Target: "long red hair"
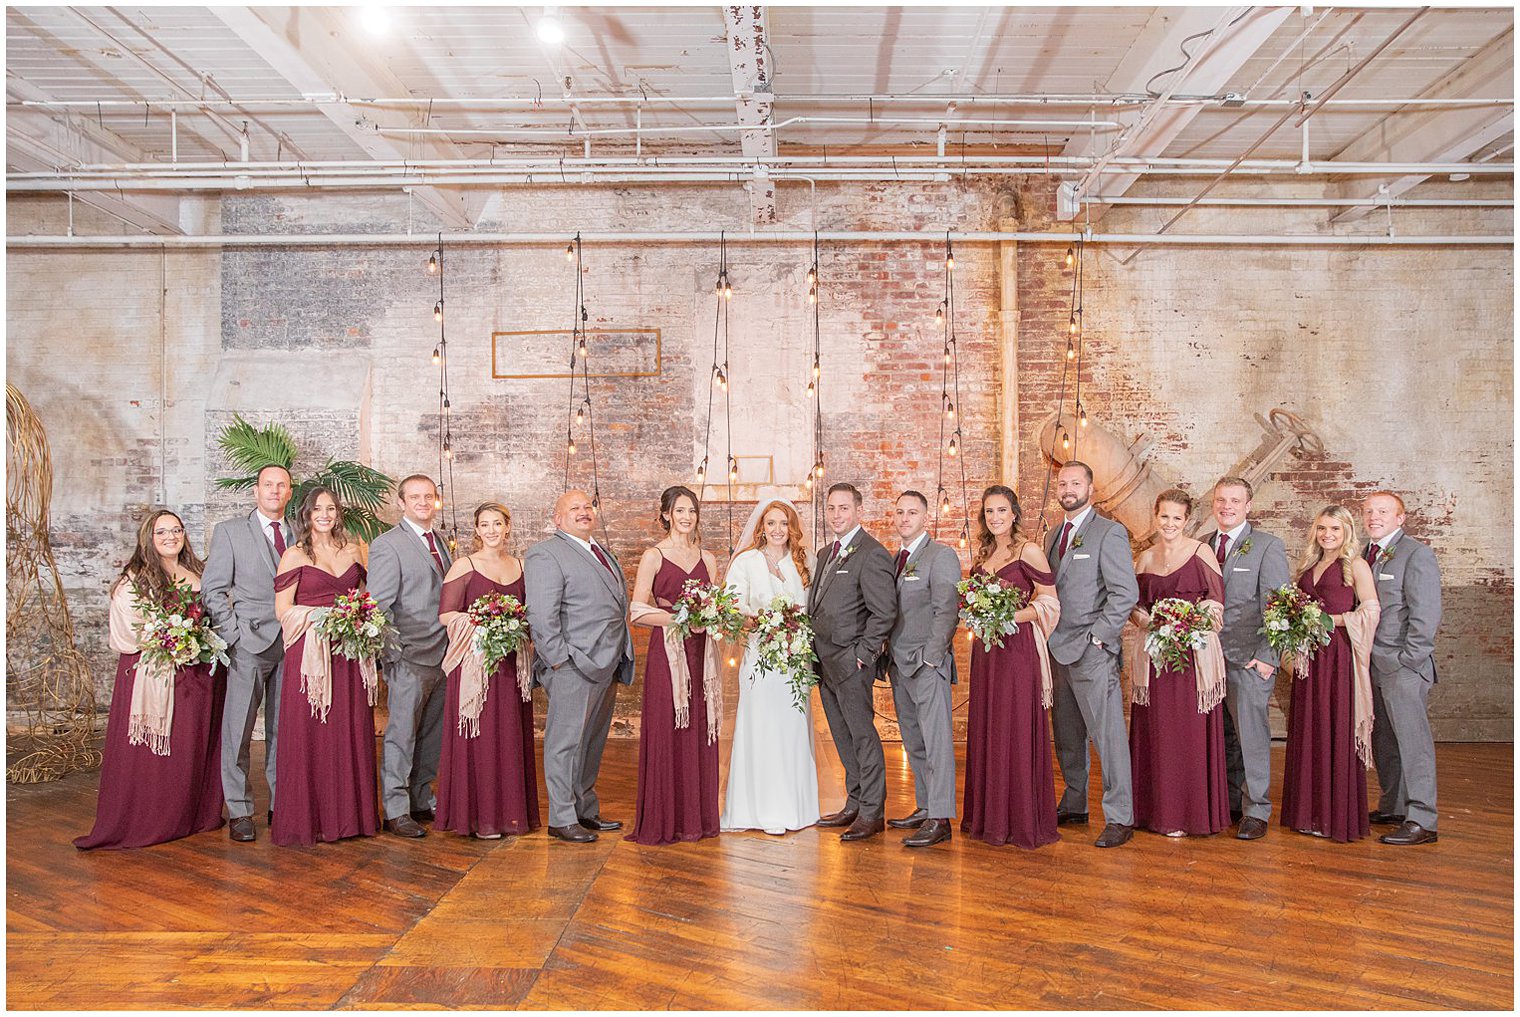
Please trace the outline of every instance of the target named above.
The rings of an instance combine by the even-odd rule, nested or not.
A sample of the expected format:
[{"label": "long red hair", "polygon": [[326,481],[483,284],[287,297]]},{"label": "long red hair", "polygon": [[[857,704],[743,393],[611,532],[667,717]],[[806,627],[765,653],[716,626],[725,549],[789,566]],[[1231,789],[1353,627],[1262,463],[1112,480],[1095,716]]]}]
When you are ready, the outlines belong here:
[{"label": "long red hair", "polygon": [[800,516],[792,507],[782,502],[775,502],[766,508],[756,526],[750,549],[761,550],[767,542],[764,526],[764,518],[773,508],[782,510],[787,520],[788,544],[791,556],[801,578],[804,589],[810,584],[810,573],[806,563]]}]

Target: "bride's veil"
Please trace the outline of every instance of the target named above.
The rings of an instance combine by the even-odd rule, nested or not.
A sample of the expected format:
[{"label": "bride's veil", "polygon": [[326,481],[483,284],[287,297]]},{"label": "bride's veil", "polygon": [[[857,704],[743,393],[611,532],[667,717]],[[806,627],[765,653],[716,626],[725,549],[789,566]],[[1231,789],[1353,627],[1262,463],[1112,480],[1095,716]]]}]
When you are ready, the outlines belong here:
[{"label": "bride's veil", "polygon": [[[760,499],[746,521],[735,546],[735,555],[750,548],[765,512],[774,505],[783,505],[798,513],[799,520],[802,516],[790,500],[779,496],[767,496]],[[804,553],[811,569],[813,561],[813,553],[811,548],[805,545]],[[804,542],[808,539],[804,535]]]}]

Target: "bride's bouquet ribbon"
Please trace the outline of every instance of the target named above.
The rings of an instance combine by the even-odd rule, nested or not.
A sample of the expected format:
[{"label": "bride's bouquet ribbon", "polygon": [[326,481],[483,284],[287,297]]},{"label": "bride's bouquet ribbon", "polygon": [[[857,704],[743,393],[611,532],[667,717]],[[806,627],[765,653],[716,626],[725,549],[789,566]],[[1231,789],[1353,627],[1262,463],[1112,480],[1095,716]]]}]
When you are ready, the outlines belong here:
[{"label": "bride's bouquet ribbon", "polygon": [[[1365,767],[1372,767],[1371,742],[1374,719],[1373,708],[1373,696],[1370,672],[1370,654],[1380,616],[1380,604],[1376,599],[1362,601],[1353,611],[1342,615],[1352,649],[1353,667],[1353,703],[1354,737],[1357,754]],[[1309,673],[1310,655],[1301,652],[1293,657],[1293,668],[1297,678],[1303,678]]]},{"label": "bride's bouquet ribbon", "polygon": [[[477,627],[466,613],[461,612],[452,619],[446,628],[449,644],[443,662],[443,671],[448,674],[458,667],[460,671],[459,705],[457,721],[458,734],[466,738],[479,737],[480,719],[489,690],[490,673],[486,667],[484,654],[475,646],[474,635]],[[522,702],[531,702],[531,689],[534,654],[532,641],[524,640],[515,651],[516,681]]]},{"label": "bride's bouquet ribbon", "polygon": [[[1199,713],[1207,713],[1224,701],[1226,690],[1226,666],[1217,631],[1223,616],[1223,604],[1211,599],[1200,602],[1214,619],[1215,627],[1204,633],[1204,646],[1193,650],[1197,692],[1197,709]],[[1132,686],[1131,702],[1137,705],[1150,705],[1149,687],[1153,664],[1150,655],[1144,648],[1144,639],[1149,623],[1149,613],[1142,611],[1146,622],[1138,627],[1138,640],[1128,633],[1125,638],[1125,654],[1130,659]]]},{"label": "bride's bouquet ribbon", "polygon": [[172,727],[175,669],[164,660],[142,653],[144,647],[139,635],[145,618],[136,608],[130,584],[123,581],[112,596],[108,614],[108,646],[114,652],[121,654],[141,653],[134,669],[134,683],[129,709],[128,740],[130,745],[146,745],[154,755],[170,756],[170,732]]},{"label": "bride's bouquet ribbon", "polygon": [[1034,597],[1029,605],[1036,613],[1032,630],[1041,670],[1041,706],[1048,710],[1053,706],[1053,680],[1047,640],[1058,624],[1060,612],[1059,600],[1054,593],[1043,593]]},{"label": "bride's bouquet ribbon", "polygon": [[[306,694],[312,716],[325,724],[332,704],[331,644],[319,626],[325,612],[331,609],[307,605],[294,605],[280,617],[283,645],[287,649],[304,635],[305,639],[300,662],[300,690]],[[374,706],[377,700],[378,676],[373,657],[363,657],[358,662],[369,705]]]},{"label": "bride's bouquet ribbon", "polygon": [[[684,639],[674,626],[662,626],[663,637],[659,643],[665,655],[671,676],[675,727],[682,730],[690,726],[691,675],[685,651]],[[710,633],[703,633],[703,696],[707,719],[707,743],[716,742],[721,722],[722,694],[717,643]],[[663,610],[635,601],[631,605],[631,619],[636,622],[652,615],[666,614]]]}]

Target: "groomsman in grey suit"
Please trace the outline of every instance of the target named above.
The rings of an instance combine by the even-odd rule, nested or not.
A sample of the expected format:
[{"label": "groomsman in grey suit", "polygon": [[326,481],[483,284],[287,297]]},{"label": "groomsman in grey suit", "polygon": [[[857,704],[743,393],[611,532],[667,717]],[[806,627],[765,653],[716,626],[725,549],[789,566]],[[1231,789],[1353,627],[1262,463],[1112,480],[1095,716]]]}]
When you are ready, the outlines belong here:
[{"label": "groomsman in grey suit", "polygon": [[899,496],[893,513],[902,545],[895,562],[897,613],[885,659],[904,747],[908,754],[914,782],[916,809],[906,818],[887,820],[890,827],[918,830],[903,841],[905,847],[924,847],[951,840],[951,820],[955,815],[955,762],[952,723],[951,685],[957,680],[952,638],[958,625],[958,583],[961,578],[961,562],[955,550],[928,537],[928,499],[912,489]]},{"label": "groomsman in grey suit", "polygon": [[1277,537],[1254,528],[1248,520],[1254,490],[1246,479],[1229,475],[1217,481],[1213,494],[1213,512],[1217,531],[1208,539],[1222,570],[1225,591],[1224,622],[1220,638],[1227,665],[1225,740],[1232,815],[1239,823],[1237,839],[1252,840],[1265,836],[1271,811],[1269,796],[1271,748],[1269,711],[1279,660],[1262,631],[1264,610],[1270,593],[1291,581],[1284,544]]},{"label": "groomsman in grey suit", "polygon": [[897,609],[892,556],[859,523],[863,498],[855,487],[844,482],[829,487],[825,509],[827,524],[836,539],[818,548],[816,576],[809,592],[808,611],[813,624],[820,679],[820,696],[833,738],[846,773],[847,801],[843,809],[819,819],[819,827],[849,826],[840,840],[861,840],[884,831],[885,771],[884,755],[874,716],[873,686],[880,656],[894,623]]},{"label": "groomsman in grey suit", "polygon": [[1095,844],[1101,848],[1123,845],[1133,834],[1133,806],[1129,752],[1124,721],[1120,675],[1121,631],[1139,598],[1128,533],[1123,526],[1098,514],[1092,505],[1093,473],[1087,464],[1073,460],[1060,469],[1057,480],[1058,500],[1066,515],[1062,524],[1051,533],[1046,552],[1054,570],[1061,617],[1048,642],[1053,665],[1053,734],[1065,788],[1057,813],[1058,825],[1088,822],[1089,737],[1098,750],[1102,771],[1105,827]]},{"label": "groomsman in grey suit", "polygon": [[397,497],[404,514],[402,520],[371,543],[368,565],[368,591],[396,628],[396,638],[386,645],[383,672],[387,687],[388,717],[384,733],[381,772],[381,796],[388,832],[415,839],[427,835],[420,823],[432,821],[436,799],[430,786],[437,776],[443,739],[445,676],[441,665],[447,644],[447,634],[438,617],[443,579],[453,561],[446,540],[432,531],[438,503],[437,487],[429,476],[418,474],[405,478],[398,486]]},{"label": "groomsman in grey suit", "polygon": [[1436,557],[1431,548],[1404,533],[1406,510],[1401,497],[1390,492],[1377,492],[1363,502],[1363,518],[1371,541],[1365,553],[1376,583],[1381,612],[1370,660],[1374,702],[1373,756],[1382,792],[1378,807],[1369,817],[1373,823],[1402,825],[1379,839],[1383,843],[1405,846],[1437,842],[1436,761],[1427,710],[1430,688],[1437,680],[1433,654],[1442,613],[1440,576]]},{"label": "groomsman in grey suit", "polygon": [[202,598],[218,632],[228,644],[229,663],[222,723],[221,774],[229,818],[229,838],[239,842],[254,842],[253,797],[249,782],[251,736],[261,701],[265,704],[265,774],[270,793],[270,818],[275,803],[279,692],[284,656],[281,628],[274,614],[274,579],[280,557],[296,537],[293,527],[282,518],[292,493],[291,475],[283,466],[271,465],[259,471],[255,489],[256,507],[248,516],[219,523],[214,530],[202,580]]},{"label": "groomsman in grey suit", "polygon": [[553,512],[556,534],[530,548],[524,558],[528,618],[534,644],[536,679],[547,692],[548,708],[544,738],[544,774],[550,802],[549,835],[575,844],[595,841],[598,831],[620,830],[622,822],[602,818],[595,785],[611,722],[618,684],[631,684],[634,676],[634,648],[627,620],[628,600],[626,580],[615,557],[592,538],[598,508],[584,491],[570,490],[557,500]]}]

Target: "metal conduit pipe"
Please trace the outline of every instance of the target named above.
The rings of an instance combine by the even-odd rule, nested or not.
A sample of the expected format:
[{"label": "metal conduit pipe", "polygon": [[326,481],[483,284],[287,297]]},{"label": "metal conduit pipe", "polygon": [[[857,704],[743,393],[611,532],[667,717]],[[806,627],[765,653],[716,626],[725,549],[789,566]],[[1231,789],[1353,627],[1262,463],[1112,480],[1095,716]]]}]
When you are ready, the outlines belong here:
[{"label": "metal conduit pipe", "polygon": [[1141,197],[1124,195],[1108,196],[1099,195],[1080,198],[1080,203],[1094,205],[1179,206],[1193,203],[1202,206],[1241,207],[1363,207],[1371,205],[1400,207],[1507,208],[1514,206],[1514,199],[1413,199],[1397,197],[1390,199],[1377,197],[1356,199],[1273,197],[1216,197],[1197,200],[1185,197]]},{"label": "metal conduit pipe", "polygon": [[621,128],[574,129],[521,127],[483,128],[382,127],[375,132],[382,135],[417,136],[509,136],[563,138],[629,136],[713,132],[756,131],[774,132],[798,124],[869,125],[903,125],[941,127],[949,129],[966,126],[1026,127],[1032,129],[1067,128],[1108,132],[1121,129],[1123,125],[1114,121],[939,118],[795,116],[779,122],[754,124],[728,123]]},{"label": "metal conduit pipe", "polygon": [[[1076,232],[948,231],[952,243],[1015,242],[1068,244],[1080,237],[1087,243],[1129,246],[1290,246],[1313,247],[1514,246],[1513,235],[1413,236],[1361,235],[1312,235],[1084,234]],[[503,247],[545,245],[558,251],[567,240],[578,236],[583,244],[714,244],[722,237],[730,244],[810,244],[816,239],[829,242],[912,242],[941,246],[947,238],[947,231],[835,231],[774,231],[749,233],[708,231],[599,231],[447,233],[444,239],[451,249],[463,246]],[[289,234],[141,236],[8,236],[6,246],[13,249],[123,248],[154,247],[187,248],[298,247],[436,247],[437,233],[423,234]]]}]

